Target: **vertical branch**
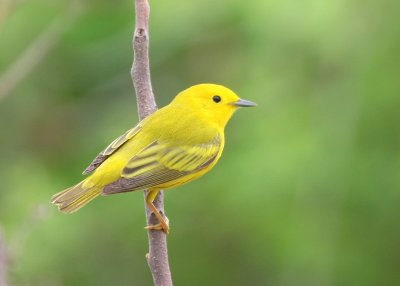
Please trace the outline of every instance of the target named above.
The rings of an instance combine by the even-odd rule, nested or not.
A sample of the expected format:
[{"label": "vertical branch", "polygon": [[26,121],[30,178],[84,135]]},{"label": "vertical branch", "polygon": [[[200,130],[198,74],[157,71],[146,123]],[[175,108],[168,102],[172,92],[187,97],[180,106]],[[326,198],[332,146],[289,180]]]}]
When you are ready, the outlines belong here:
[{"label": "vertical branch", "polygon": [[139,116],[141,120],[157,110],[157,108],[154,97],[151,84],[150,71],[148,47],[149,43],[148,28],[148,24],[150,8],[148,0],[136,0],[136,25],[133,42],[134,52],[134,60],[131,72],[132,79],[135,87]]},{"label": "vertical branch", "polygon": [[3,235],[1,228],[0,229],[0,286],[6,286],[7,284],[7,256],[4,238]]},{"label": "vertical branch", "polygon": [[[157,110],[151,83],[148,47],[149,41],[148,25],[150,9],[148,0],[135,0],[136,18],[136,26],[133,39],[134,59],[131,74],[135,89],[137,100],[138,110],[140,119],[144,118]],[[167,286],[172,285],[171,273],[169,267],[166,234],[162,231],[152,230],[148,230],[149,248],[149,253],[146,258],[153,276],[155,286]],[[153,202],[157,209],[164,214],[164,198],[162,190]],[[145,203],[146,209],[146,216],[148,226],[159,223]]]}]

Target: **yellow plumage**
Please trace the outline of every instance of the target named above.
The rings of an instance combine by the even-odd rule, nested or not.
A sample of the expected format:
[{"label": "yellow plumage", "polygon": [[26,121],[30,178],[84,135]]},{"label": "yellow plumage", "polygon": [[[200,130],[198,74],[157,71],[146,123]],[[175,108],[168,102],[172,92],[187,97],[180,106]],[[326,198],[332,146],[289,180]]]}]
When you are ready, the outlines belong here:
[{"label": "yellow plumage", "polygon": [[232,115],[237,108],[243,106],[255,106],[252,102],[240,99],[236,94],[227,88],[220,85],[208,84],[201,84],[192,87],[178,94],[170,104],[159,110],[140,122],[137,126],[125,133],[114,141],[102,152],[96,158],[83,174],[92,174],[76,185],[53,196],[52,203],[58,205],[60,210],[66,213],[71,213],[79,209],[100,194],[105,195],[124,192],[148,189],[150,190],[146,200],[160,221],[162,229],[167,232],[168,226],[152,203],[159,190],[172,188],[194,180],[210,170],[216,164],[222,153],[224,145],[224,128]]}]

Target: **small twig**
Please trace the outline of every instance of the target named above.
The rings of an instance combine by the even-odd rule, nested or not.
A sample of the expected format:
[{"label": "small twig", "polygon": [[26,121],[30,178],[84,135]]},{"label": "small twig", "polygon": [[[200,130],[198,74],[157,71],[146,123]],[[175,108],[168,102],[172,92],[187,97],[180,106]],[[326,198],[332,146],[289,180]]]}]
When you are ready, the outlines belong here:
[{"label": "small twig", "polygon": [[[135,0],[136,18],[136,26],[133,40],[134,56],[134,60],[131,72],[132,79],[135,87],[139,116],[141,120],[157,110],[151,84],[149,58],[148,51],[149,36],[148,31],[148,25],[150,8],[148,0]],[[149,248],[149,252],[146,257],[153,276],[155,286],[168,286],[172,285],[172,280],[169,266],[166,234],[164,232],[155,230],[148,230]],[[153,203],[160,212],[164,214],[164,200],[163,191],[160,191]],[[146,204],[146,216],[148,225],[153,225],[159,223]]]},{"label": "small twig", "polygon": [[12,93],[19,83],[24,80],[56,45],[64,34],[75,21],[82,10],[80,5],[77,1],[73,1],[65,15],[58,17],[37,37],[7,69],[7,70],[0,75],[0,101]]},{"label": "small twig", "polygon": [[7,256],[5,243],[1,227],[0,229],[0,286],[6,286],[7,284]]}]

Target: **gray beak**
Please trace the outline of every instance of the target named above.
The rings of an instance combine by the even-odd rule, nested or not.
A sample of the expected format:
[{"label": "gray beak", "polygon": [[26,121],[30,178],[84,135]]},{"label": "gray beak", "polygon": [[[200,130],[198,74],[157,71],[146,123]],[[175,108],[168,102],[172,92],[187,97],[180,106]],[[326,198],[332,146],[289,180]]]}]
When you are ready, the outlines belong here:
[{"label": "gray beak", "polygon": [[257,106],[257,104],[251,101],[246,100],[242,99],[239,99],[239,100],[233,103],[233,105],[240,107],[250,107]]}]

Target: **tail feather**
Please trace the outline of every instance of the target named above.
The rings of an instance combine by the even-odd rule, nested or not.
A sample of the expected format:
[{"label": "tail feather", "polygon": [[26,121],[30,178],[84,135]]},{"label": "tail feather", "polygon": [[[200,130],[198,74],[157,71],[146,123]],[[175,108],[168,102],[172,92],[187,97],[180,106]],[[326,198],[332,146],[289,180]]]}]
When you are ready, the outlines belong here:
[{"label": "tail feather", "polygon": [[78,210],[96,197],[101,193],[102,188],[95,186],[84,188],[84,180],[76,185],[61,192],[54,195],[52,198],[51,202],[59,207],[59,210],[65,213],[72,213]]}]

